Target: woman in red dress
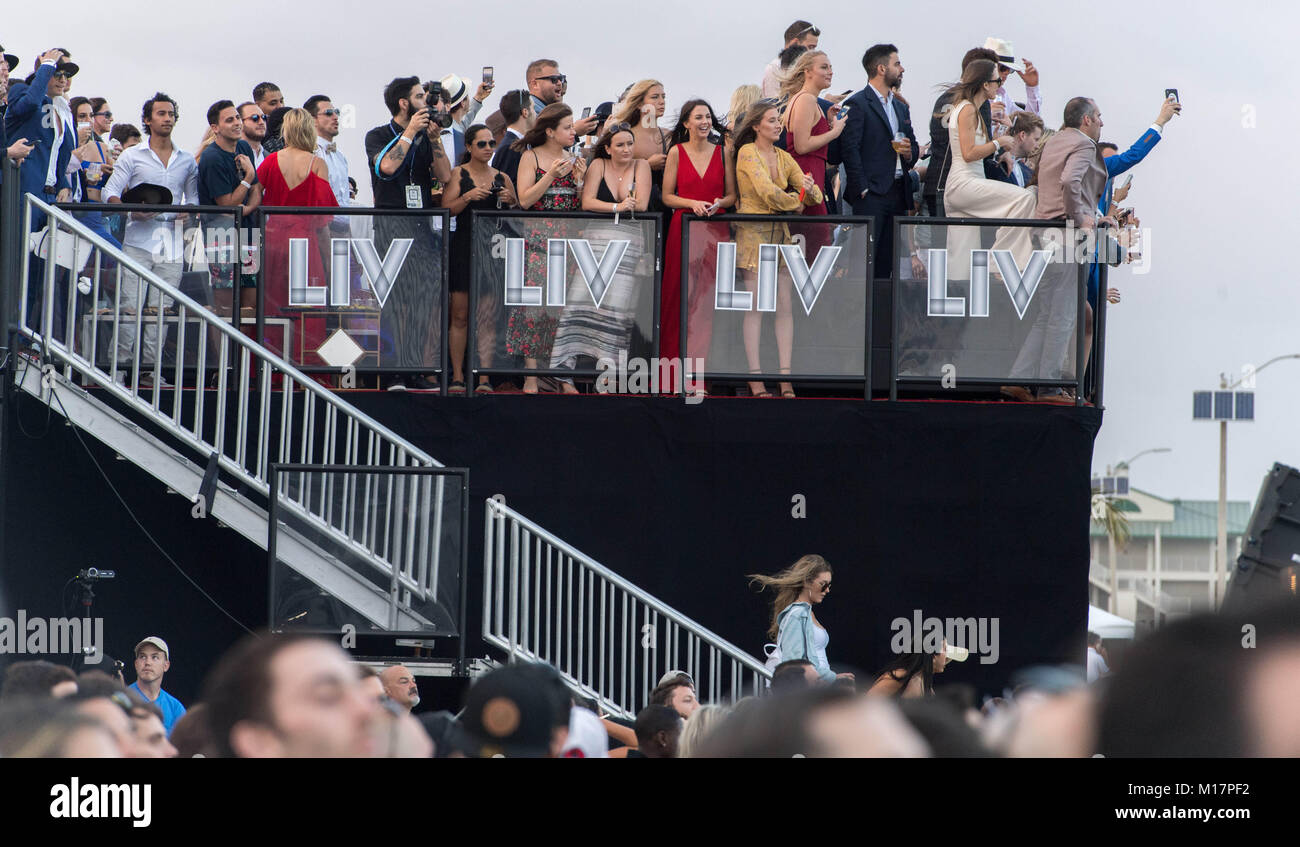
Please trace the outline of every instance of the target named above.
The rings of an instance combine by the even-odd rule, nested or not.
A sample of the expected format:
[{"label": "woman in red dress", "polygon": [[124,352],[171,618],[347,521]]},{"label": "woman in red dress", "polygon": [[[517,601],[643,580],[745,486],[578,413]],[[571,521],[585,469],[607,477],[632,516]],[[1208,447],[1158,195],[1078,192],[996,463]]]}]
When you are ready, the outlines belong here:
[{"label": "woman in red dress", "polygon": [[[800,56],[781,82],[780,97],[786,108],[782,117],[784,148],[793,158],[803,172],[812,175],[819,189],[825,195],[825,178],[827,167],[827,152],[829,144],[843,133],[845,121],[837,118],[839,106],[833,104],[825,115],[818,103],[818,94],[832,85],[832,66],[826,54],[820,51],[810,51]],[[803,208],[803,215],[826,215],[825,202]]]},{"label": "woman in red dress", "polygon": [[[705,100],[695,99],[684,104],[671,137],[673,143],[665,162],[662,202],[673,211],[666,242],[661,284],[660,333],[660,357],[669,360],[680,358],[682,217],[688,212],[696,216],[710,216],[735,205],[737,196],[733,159],[723,155],[723,140],[727,133]],[[711,340],[716,269],[716,244],[729,239],[729,227],[724,223],[692,226],[689,263],[694,270],[688,301],[688,358],[699,360],[696,376],[702,375]],[[675,387],[660,380],[662,391],[671,392]],[[718,134],[718,144],[709,140],[712,133]]]},{"label": "woman in red dress", "polygon": [[[328,169],[325,161],[315,155],[316,136],[313,117],[305,109],[294,109],[285,114],[282,126],[285,148],[267,157],[257,169],[257,177],[263,188],[262,207],[338,207],[328,180]],[[330,248],[329,215],[270,214],[265,217],[264,271],[263,276],[265,312],[268,316],[278,316],[288,308],[288,272],[290,239],[306,239],[308,243],[308,285],[324,288],[328,283],[325,273],[329,265],[328,252]],[[325,319],[300,320],[297,345],[302,352],[282,350],[282,355],[291,362],[304,365],[323,365],[314,352],[325,339]]]}]

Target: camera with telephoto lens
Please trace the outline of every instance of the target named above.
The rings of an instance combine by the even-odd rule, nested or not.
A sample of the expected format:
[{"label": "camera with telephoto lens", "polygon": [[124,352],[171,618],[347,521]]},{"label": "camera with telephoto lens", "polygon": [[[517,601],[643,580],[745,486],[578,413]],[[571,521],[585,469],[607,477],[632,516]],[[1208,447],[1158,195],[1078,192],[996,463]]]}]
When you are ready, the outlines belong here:
[{"label": "camera with telephoto lens", "polygon": [[426,110],[431,123],[444,129],[451,127],[453,121],[449,111],[439,108],[442,98],[442,90],[441,83],[436,81],[425,82],[424,86],[427,96],[427,103]]}]

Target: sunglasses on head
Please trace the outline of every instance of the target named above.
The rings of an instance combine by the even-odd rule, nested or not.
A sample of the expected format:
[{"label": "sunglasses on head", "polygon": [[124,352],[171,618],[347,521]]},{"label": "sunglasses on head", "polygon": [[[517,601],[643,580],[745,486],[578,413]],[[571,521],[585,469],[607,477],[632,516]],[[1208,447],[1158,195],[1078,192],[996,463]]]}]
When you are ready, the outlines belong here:
[{"label": "sunglasses on head", "polygon": [[820,30],[815,26],[811,25],[797,33],[796,38],[800,37],[806,34],[810,33],[816,36],[820,36]]},{"label": "sunglasses on head", "polygon": [[481,140],[474,142],[474,146],[479,149],[492,148],[496,147],[496,142],[492,138],[487,140]]}]

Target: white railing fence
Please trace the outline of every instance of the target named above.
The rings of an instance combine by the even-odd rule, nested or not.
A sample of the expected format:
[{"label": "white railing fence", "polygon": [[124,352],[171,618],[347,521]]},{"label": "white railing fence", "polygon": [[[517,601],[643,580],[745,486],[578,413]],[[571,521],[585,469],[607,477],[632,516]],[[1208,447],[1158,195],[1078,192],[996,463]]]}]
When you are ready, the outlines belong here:
[{"label": "white railing fence", "polygon": [[761,661],[651,596],[502,503],[488,499],[485,516],[483,631],[485,641],[509,654],[510,658],[544,662],[555,666],[571,687],[612,713],[631,718],[644,706],[661,676],[671,670],[685,671],[693,677],[698,695],[704,702],[725,703],[762,692],[770,675]]}]

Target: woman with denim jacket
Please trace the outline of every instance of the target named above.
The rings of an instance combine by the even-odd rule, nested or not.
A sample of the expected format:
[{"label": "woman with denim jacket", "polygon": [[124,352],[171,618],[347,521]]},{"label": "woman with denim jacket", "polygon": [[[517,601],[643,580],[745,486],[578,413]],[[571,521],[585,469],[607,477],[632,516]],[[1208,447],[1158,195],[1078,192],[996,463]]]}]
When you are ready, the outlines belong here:
[{"label": "woman with denim jacket", "polygon": [[832,577],[831,567],[822,556],[810,554],[802,557],[792,565],[774,576],[759,574],[748,575],[752,584],[757,583],[762,589],[775,588],[778,593],[773,605],[773,614],[768,636],[776,640],[779,662],[801,659],[811,662],[823,682],[832,682],[837,678],[854,679],[851,673],[836,674],[830,669],[826,656],[829,635],[816,619],[811,607],[823,601],[830,589]]}]

